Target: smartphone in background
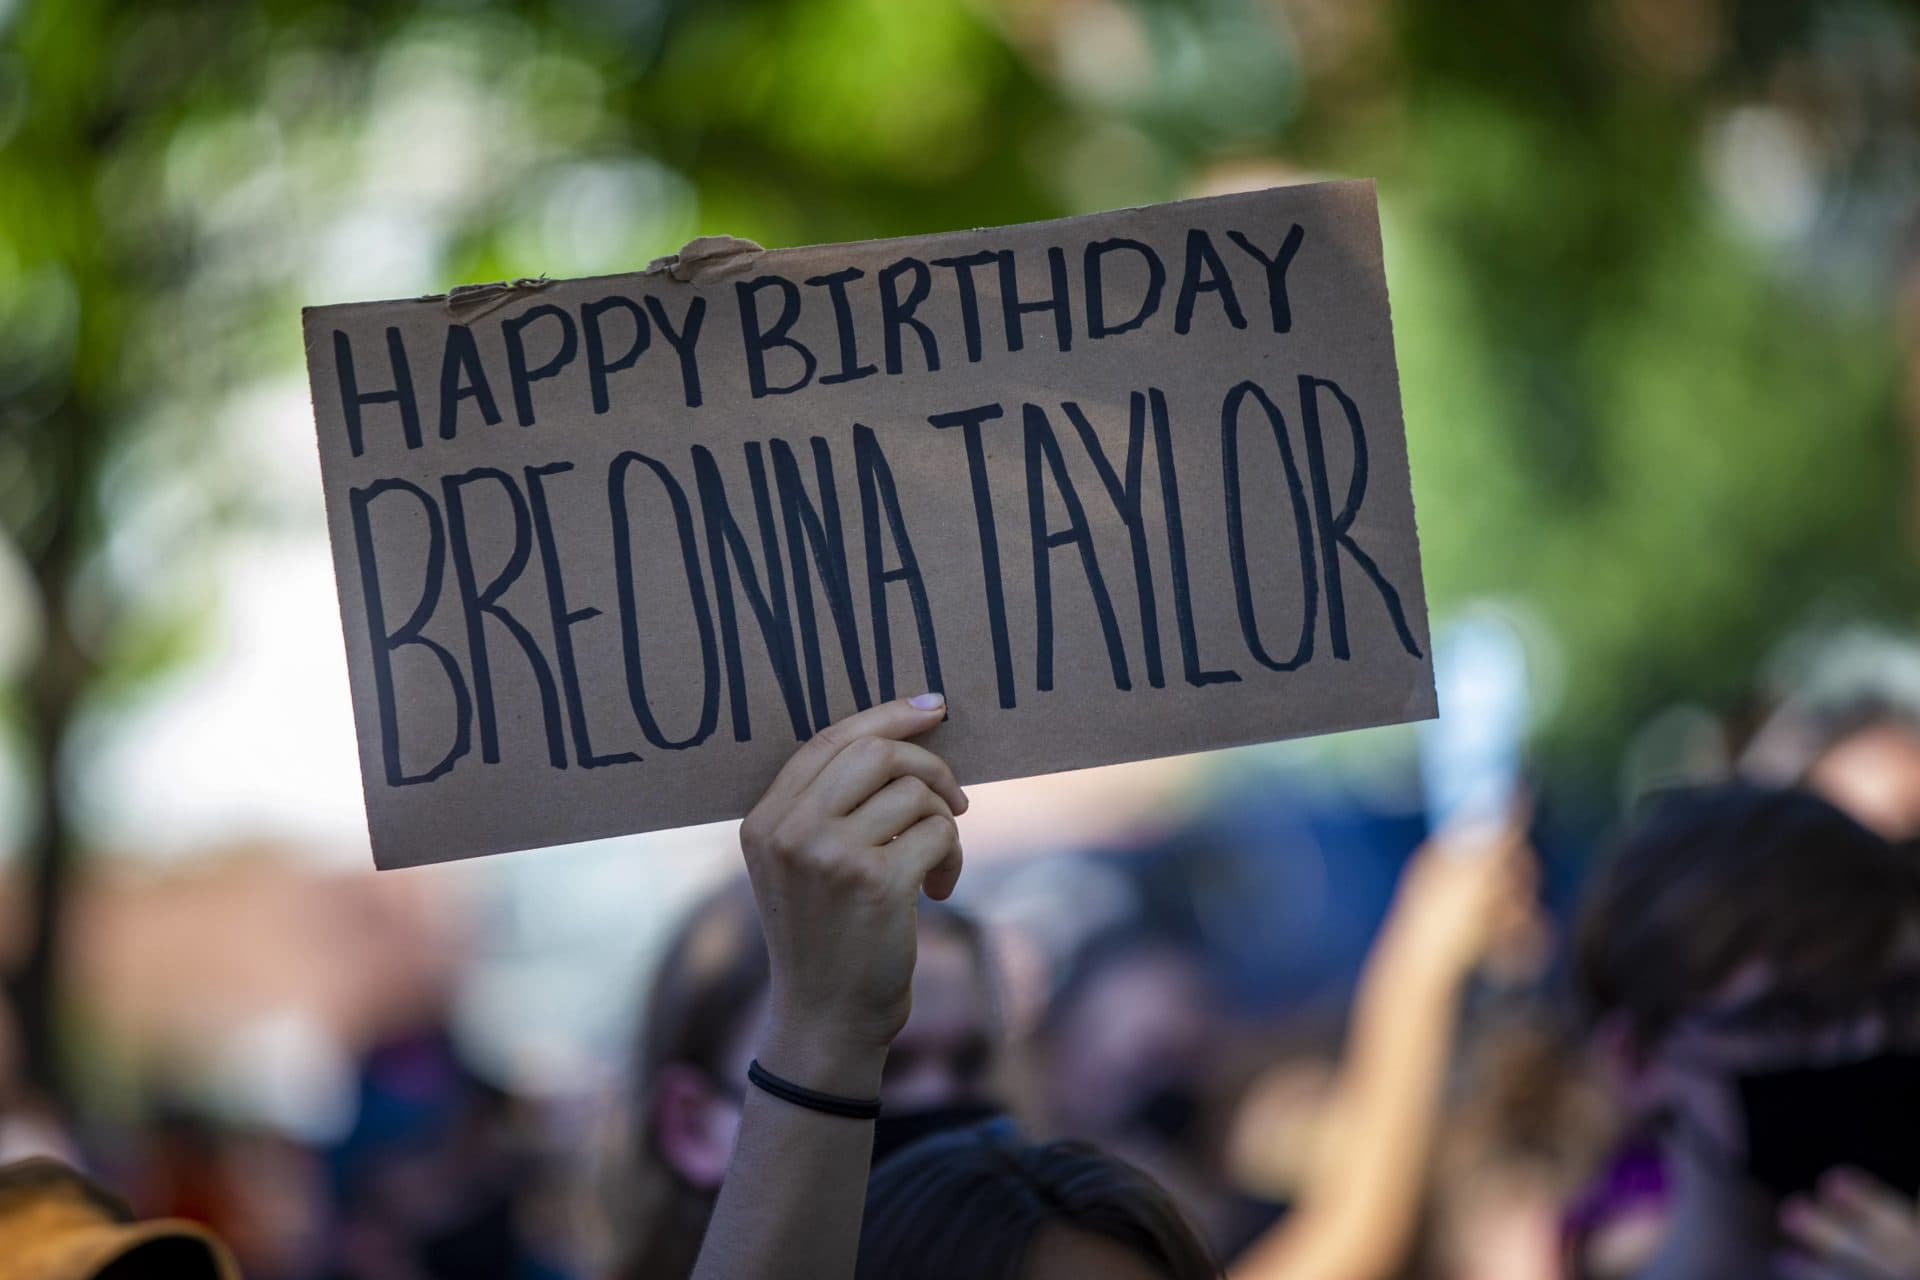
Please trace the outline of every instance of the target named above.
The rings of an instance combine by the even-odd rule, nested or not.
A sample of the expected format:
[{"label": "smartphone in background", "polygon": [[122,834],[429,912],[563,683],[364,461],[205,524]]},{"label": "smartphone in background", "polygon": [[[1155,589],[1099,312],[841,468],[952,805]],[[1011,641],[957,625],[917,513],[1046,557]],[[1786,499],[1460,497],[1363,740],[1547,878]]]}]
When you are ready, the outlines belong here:
[{"label": "smartphone in background", "polygon": [[1513,621],[1491,607],[1464,612],[1439,630],[1434,642],[1434,671],[1439,715],[1421,727],[1419,753],[1429,830],[1449,825],[1499,821],[1508,811],[1521,784],[1525,743],[1530,724],[1529,672],[1523,638]]}]

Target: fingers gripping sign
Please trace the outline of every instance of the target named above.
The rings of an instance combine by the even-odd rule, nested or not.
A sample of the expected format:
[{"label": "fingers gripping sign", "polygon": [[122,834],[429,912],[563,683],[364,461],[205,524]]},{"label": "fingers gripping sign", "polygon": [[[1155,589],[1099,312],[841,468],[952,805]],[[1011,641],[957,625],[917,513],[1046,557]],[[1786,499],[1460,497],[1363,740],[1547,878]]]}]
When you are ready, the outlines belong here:
[{"label": "fingers gripping sign", "polygon": [[876,706],[828,726],[796,751],[741,825],[741,844],[767,941],[771,968],[771,1023],[762,1059],[770,1070],[814,1088],[864,1097],[877,1089],[879,1062],[907,1017],[917,942],[916,902],[923,887],[930,897],[944,900],[954,889],[963,864],[955,818],[968,804],[949,767],[938,755],[908,740],[940,724],[947,710],[940,694],[925,694]]}]

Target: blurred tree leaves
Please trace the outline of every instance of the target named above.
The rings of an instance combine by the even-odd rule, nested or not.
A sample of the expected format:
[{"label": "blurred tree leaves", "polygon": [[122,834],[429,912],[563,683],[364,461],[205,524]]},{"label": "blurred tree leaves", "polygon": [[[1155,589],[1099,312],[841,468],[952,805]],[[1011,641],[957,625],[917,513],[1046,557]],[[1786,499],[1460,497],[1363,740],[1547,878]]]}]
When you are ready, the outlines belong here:
[{"label": "blurred tree leaves", "polygon": [[[1714,121],[1744,97],[1765,102],[1803,24],[1785,21],[1789,6],[1609,3],[1545,6],[1500,0],[1463,7],[1435,1],[1397,6],[1407,125],[1392,159],[1402,244],[1425,268],[1395,281],[1397,302],[1437,308],[1429,320],[1397,325],[1408,367],[1406,392],[1416,484],[1438,605],[1480,592],[1519,598],[1539,612],[1566,653],[1566,699],[1552,728],[1559,766],[1604,778],[1622,738],[1649,711],[1680,698],[1734,710],[1750,694],[1753,672],[1786,631],[1826,617],[1909,617],[1917,582],[1900,515],[1910,506],[1890,294],[1820,288],[1819,260],[1850,233],[1844,222],[1819,225],[1793,246],[1756,245],[1727,220],[1705,172]],[[1701,26],[1690,36],[1670,25],[1688,8]],[[1896,245],[1876,246],[1891,281]],[[1916,188],[1888,193],[1911,207]]]}]

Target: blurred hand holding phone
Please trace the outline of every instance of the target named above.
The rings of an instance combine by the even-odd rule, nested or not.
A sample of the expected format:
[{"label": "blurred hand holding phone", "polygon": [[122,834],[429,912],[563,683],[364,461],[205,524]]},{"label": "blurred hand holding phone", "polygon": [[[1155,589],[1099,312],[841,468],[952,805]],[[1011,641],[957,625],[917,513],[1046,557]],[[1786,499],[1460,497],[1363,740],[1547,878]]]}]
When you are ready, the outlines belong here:
[{"label": "blurred hand holding phone", "polygon": [[[1440,630],[1433,647],[1439,716],[1421,728],[1420,760],[1429,831],[1435,833],[1458,828],[1498,826],[1510,821],[1523,793],[1524,752],[1531,711],[1527,657],[1521,634],[1511,619],[1489,606],[1466,611]],[[1489,847],[1484,841],[1455,841],[1448,845],[1465,850]]]},{"label": "blurred hand holding phone", "polygon": [[1512,618],[1491,605],[1469,610],[1439,630],[1433,649],[1439,716],[1421,728],[1420,759],[1429,835],[1422,853],[1441,861],[1462,860],[1488,864],[1482,878],[1492,886],[1484,890],[1493,904],[1475,961],[1483,976],[1499,989],[1524,992],[1544,972],[1550,952],[1549,930],[1537,902],[1537,871],[1527,833],[1531,814],[1525,775],[1526,740],[1531,724],[1530,672],[1522,634]]}]

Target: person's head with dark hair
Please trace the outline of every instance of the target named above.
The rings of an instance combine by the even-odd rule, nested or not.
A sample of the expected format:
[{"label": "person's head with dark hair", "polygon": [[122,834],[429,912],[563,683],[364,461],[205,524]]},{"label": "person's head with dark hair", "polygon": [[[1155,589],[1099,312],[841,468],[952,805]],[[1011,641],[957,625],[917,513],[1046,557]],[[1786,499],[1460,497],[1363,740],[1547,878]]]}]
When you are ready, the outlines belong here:
[{"label": "person's head with dark hair", "polygon": [[1222,1273],[1166,1192],[1138,1168],[1080,1142],[1022,1143],[996,1124],[952,1130],[912,1145],[877,1166],[870,1182],[859,1251],[858,1280],[1085,1280],[1213,1280]]},{"label": "person's head with dark hair", "polygon": [[1217,1001],[1202,959],[1194,949],[1158,930],[1131,923],[1111,928],[1086,941],[1070,959],[1034,1035],[1047,1119],[1058,1132],[1128,1149],[1176,1147],[1190,1138],[1197,1119],[1199,1079],[1217,1041]]},{"label": "person's head with dark hair", "polygon": [[742,880],[712,893],[689,909],[665,944],[645,1001],[628,1099],[631,1112],[629,1147],[607,1190],[621,1276],[628,1280],[658,1276],[676,1280],[691,1275],[738,1126],[738,1081],[744,1075],[769,981],[769,964],[751,894]]},{"label": "person's head with dark hair", "polygon": [[1875,691],[1841,697],[1791,696],[1776,709],[1745,746],[1740,764],[1743,774],[1763,783],[1802,787],[1826,799],[1880,835],[1897,843],[1920,841],[1920,712],[1906,699]]},{"label": "person's head with dark hair", "polygon": [[1809,793],[1732,783],[1660,795],[1634,823],[1590,887],[1577,938],[1576,981],[1627,1110],[1659,1124],[1663,1156],[1672,1180],[1670,1230],[1652,1275],[1772,1275],[1783,1218],[1791,1219],[1832,1169],[1857,1166],[1911,1198],[1920,1186],[1920,1007],[1920,864],[1831,805]]},{"label": "person's head with dark hair", "polygon": [[1829,714],[1821,721],[1819,743],[1803,774],[1802,783],[1891,841],[1910,842],[1920,838],[1920,717],[1884,701],[1874,701],[1854,705]]},{"label": "person's head with dark hair", "polygon": [[[664,946],[645,1005],[629,1094],[631,1133],[606,1197],[621,1275],[632,1280],[681,1280],[692,1271],[738,1129],[746,1072],[766,1009],[770,964],[751,893],[744,877],[716,889],[687,912]],[[876,1135],[876,1158],[894,1145],[947,1124],[969,1122],[996,1109],[987,1102],[988,1076],[996,1058],[998,1019],[988,954],[977,924],[944,904],[923,904],[911,1019],[890,1047],[881,1094],[888,1110]]]}]

